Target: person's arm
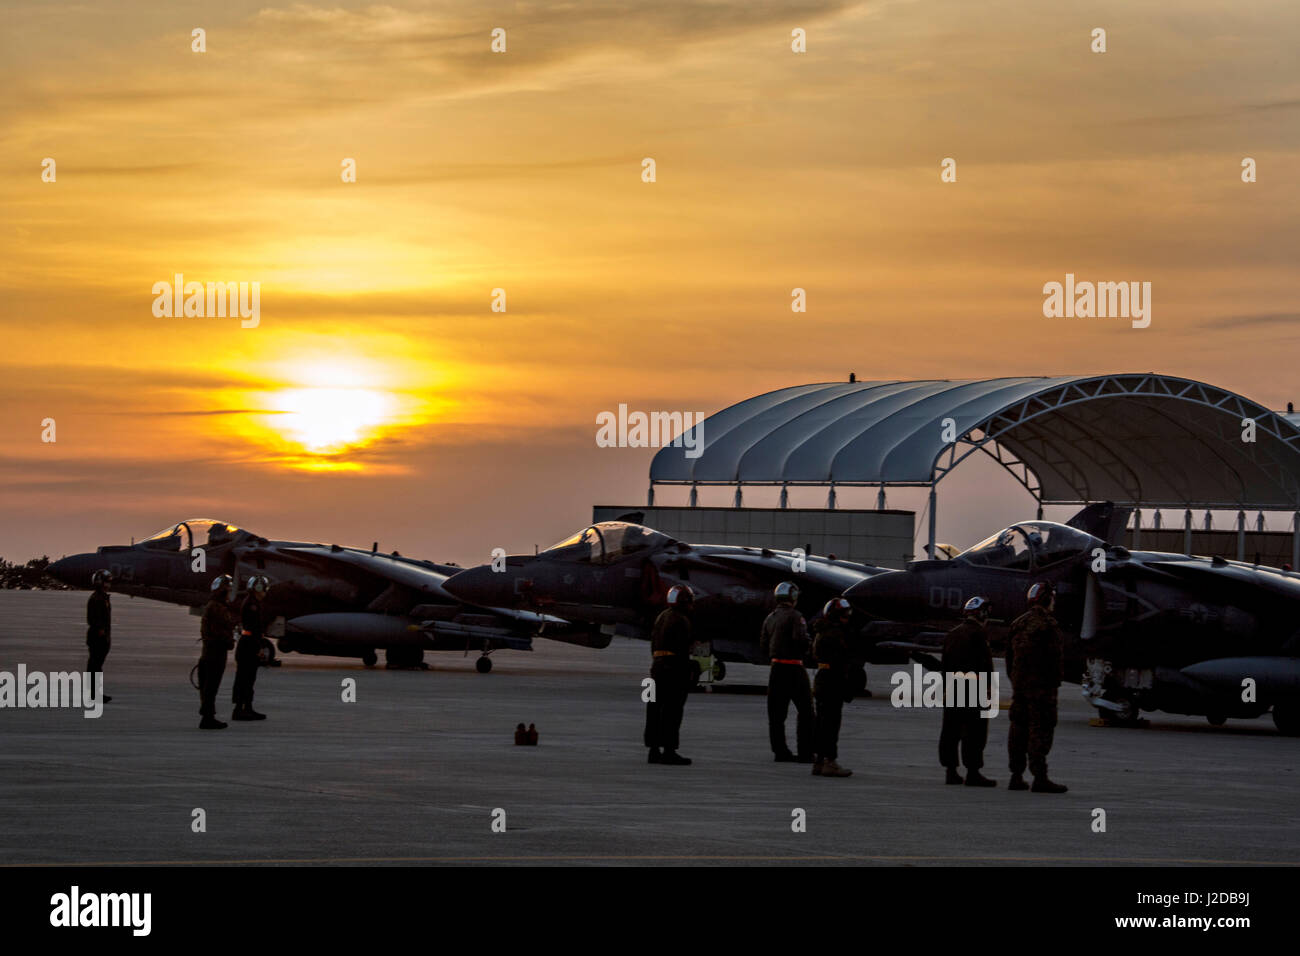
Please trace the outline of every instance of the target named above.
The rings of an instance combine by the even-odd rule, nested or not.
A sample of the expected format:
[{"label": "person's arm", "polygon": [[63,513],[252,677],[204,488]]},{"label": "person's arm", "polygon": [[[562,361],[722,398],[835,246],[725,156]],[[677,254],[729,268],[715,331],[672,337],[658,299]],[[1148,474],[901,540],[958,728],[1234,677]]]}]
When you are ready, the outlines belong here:
[{"label": "person's arm", "polygon": [[1055,642],[1054,651],[1056,655],[1056,659],[1058,678],[1058,683],[1064,681],[1064,657],[1065,637],[1063,632],[1058,625],[1055,629]]},{"label": "person's arm", "polygon": [[98,634],[102,634],[109,626],[110,615],[105,602],[96,594],[90,601],[88,618],[91,626]]},{"label": "person's arm", "polygon": [[689,656],[693,641],[693,626],[690,620],[684,616],[680,616],[676,624],[675,634],[677,654],[684,657]]},{"label": "person's arm", "polygon": [[981,632],[976,647],[976,653],[979,658],[978,670],[987,673],[992,673],[993,669],[992,652],[987,637],[987,633]]},{"label": "person's arm", "polygon": [[955,629],[945,636],[940,659],[943,673],[956,672],[958,662],[957,641],[954,635]]}]

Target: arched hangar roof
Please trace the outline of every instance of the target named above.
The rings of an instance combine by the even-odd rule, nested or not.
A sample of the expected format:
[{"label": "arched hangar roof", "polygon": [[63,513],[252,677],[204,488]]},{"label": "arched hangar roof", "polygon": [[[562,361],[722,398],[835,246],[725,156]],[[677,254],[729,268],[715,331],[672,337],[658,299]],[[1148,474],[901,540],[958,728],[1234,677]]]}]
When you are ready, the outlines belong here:
[{"label": "arched hangar roof", "polygon": [[[968,455],[980,450],[999,460],[1042,502],[1063,504],[1104,500],[1153,506],[1295,508],[1300,501],[1300,427],[1286,417],[1226,389],[1183,378],[1148,373],[1119,375],[829,383],[794,386],[753,397],[709,416],[700,425],[699,448],[668,446],[658,451],[651,465],[651,484],[759,484],[932,485]],[[1243,419],[1254,420],[1255,442],[1243,441]]]}]

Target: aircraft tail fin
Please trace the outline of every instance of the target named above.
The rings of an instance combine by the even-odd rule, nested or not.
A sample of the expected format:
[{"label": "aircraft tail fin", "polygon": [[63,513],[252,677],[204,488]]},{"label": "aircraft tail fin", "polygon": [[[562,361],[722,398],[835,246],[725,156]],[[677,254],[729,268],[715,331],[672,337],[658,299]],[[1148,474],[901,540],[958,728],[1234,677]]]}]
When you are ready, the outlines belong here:
[{"label": "aircraft tail fin", "polygon": [[1118,507],[1110,501],[1092,503],[1085,507],[1067,521],[1067,525],[1078,529],[1103,540],[1110,544],[1120,544],[1130,516],[1134,510],[1130,507]]}]

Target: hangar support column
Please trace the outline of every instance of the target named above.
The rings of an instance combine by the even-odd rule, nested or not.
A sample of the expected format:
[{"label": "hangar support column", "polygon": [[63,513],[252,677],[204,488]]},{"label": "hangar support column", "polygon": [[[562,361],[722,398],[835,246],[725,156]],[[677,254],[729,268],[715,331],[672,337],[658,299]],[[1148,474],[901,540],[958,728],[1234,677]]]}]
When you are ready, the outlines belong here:
[{"label": "hangar support column", "polygon": [[1300,510],[1297,510],[1294,515],[1293,522],[1293,535],[1292,558],[1291,566],[1293,570],[1300,570]]},{"label": "hangar support column", "polygon": [[929,499],[928,538],[929,540],[928,549],[928,557],[933,560],[936,555],[936,516],[937,498],[935,485],[932,481],[930,488]]}]

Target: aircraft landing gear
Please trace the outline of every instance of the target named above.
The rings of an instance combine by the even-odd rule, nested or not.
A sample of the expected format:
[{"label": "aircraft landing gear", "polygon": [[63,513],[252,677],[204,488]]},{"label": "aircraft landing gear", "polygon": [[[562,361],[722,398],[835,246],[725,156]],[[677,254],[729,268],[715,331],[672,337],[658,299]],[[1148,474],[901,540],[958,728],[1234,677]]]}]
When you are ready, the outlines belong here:
[{"label": "aircraft landing gear", "polygon": [[1081,685],[1083,698],[1096,709],[1102,725],[1118,725],[1137,726],[1141,724],[1141,708],[1135,700],[1121,695],[1120,691],[1107,688],[1107,679],[1113,669],[1110,662],[1097,658],[1087,660],[1087,670]]},{"label": "aircraft landing gear", "polygon": [[1124,698],[1111,699],[1107,698],[1106,702],[1115,706],[1114,708],[1095,705],[1099,718],[1108,723],[1133,725],[1140,722],[1140,709],[1136,703],[1130,699]]},{"label": "aircraft landing gear", "polygon": [[269,640],[263,638],[261,646],[259,650],[259,665],[265,667],[278,667],[282,665],[282,661],[277,659],[275,645]]},{"label": "aircraft landing gear", "polygon": [[493,664],[490,658],[485,654],[477,659],[475,666],[478,673],[483,674],[489,673],[492,669]]},{"label": "aircraft landing gear", "polygon": [[372,668],[377,664],[378,658],[377,653],[373,650],[368,650],[362,654],[361,659],[365,667]]},{"label": "aircraft landing gear", "polygon": [[423,651],[420,647],[398,646],[386,648],[385,655],[387,669],[413,669],[428,670],[428,664],[423,661]]},{"label": "aircraft landing gear", "polygon": [[1207,722],[1212,726],[1217,727],[1223,726],[1226,722],[1226,715],[1216,713],[1206,715]]},{"label": "aircraft landing gear", "polygon": [[712,640],[698,640],[693,642],[689,651],[691,668],[691,689],[695,690],[704,685],[705,689],[714,682],[722,680],[726,673],[725,664],[713,654]]},{"label": "aircraft landing gear", "polygon": [[1275,704],[1272,709],[1272,716],[1275,726],[1281,734],[1289,736],[1300,736],[1300,707],[1295,704]]}]

